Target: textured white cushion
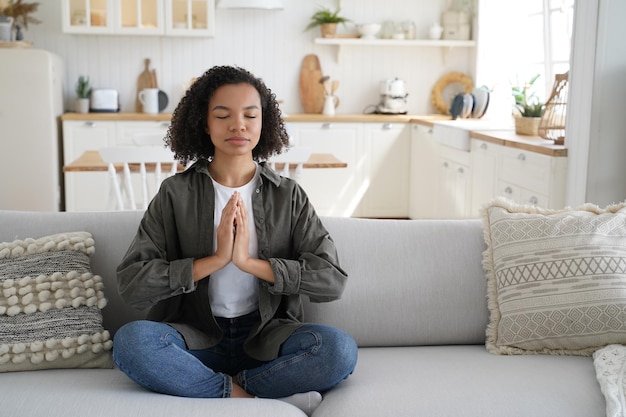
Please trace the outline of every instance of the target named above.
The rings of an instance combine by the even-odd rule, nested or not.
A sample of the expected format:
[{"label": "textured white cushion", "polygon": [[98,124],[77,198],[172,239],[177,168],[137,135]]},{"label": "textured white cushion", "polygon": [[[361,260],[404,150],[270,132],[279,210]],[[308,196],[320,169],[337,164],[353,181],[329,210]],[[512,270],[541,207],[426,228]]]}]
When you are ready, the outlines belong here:
[{"label": "textured white cushion", "polygon": [[626,417],[626,347],[621,345],[612,344],[596,351],[593,355],[596,372],[596,377],[606,401],[606,417]]},{"label": "textured white cushion", "polygon": [[110,352],[112,345],[109,333],[103,329],[101,309],[106,305],[101,277],[90,273],[89,255],[94,251],[94,240],[88,232],[72,232],[47,236],[36,239],[26,239],[0,243],[0,372],[33,370],[55,368],[112,367]]},{"label": "textured white cushion", "polygon": [[610,343],[626,343],[626,204],[613,205],[603,209],[593,205],[586,205],[576,209],[551,210],[519,205],[504,199],[498,199],[483,207],[484,235],[487,248],[484,253],[483,265],[487,273],[490,320],[487,330],[487,348],[491,353],[516,354],[532,353],[590,355],[597,349]]}]

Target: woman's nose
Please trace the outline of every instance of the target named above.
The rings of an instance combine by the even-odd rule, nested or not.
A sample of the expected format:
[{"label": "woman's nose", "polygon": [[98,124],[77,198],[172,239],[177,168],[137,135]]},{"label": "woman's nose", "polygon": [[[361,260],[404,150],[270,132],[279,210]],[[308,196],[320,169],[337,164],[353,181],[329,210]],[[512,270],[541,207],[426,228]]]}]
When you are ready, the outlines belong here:
[{"label": "woman's nose", "polygon": [[242,116],[236,116],[232,118],[231,130],[238,131],[242,131],[246,130],[245,122],[245,118]]}]

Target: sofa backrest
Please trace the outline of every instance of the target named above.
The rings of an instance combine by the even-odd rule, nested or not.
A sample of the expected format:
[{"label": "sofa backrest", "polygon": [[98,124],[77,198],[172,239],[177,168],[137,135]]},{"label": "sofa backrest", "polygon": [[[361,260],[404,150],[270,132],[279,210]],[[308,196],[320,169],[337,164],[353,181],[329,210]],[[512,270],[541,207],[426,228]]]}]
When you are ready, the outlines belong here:
[{"label": "sofa backrest", "polygon": [[91,255],[92,272],[102,277],[104,285],[104,293],[107,300],[107,305],[103,310],[104,328],[113,333],[126,322],[146,317],[147,311],[139,311],[123,302],[117,291],[116,278],[116,269],[136,233],[138,225],[143,213],[139,211],[97,212],[36,212],[14,211],[0,211],[0,241],[4,242],[18,239],[33,238],[59,233],[77,231],[86,231],[92,233],[95,243],[95,253]]},{"label": "sofa backrest", "polygon": [[[361,346],[391,346],[484,343],[486,325],[488,320],[485,280],[481,262],[484,248],[480,220],[383,220],[324,217],[324,222],[337,246],[342,267],[349,275],[348,285],[341,300],[329,303],[317,304],[304,300],[305,320],[337,326],[350,333]],[[104,309],[104,327],[113,333],[124,323],[145,317],[146,311],[138,311],[123,302],[117,292],[115,271],[134,236],[143,213],[139,211],[107,212],[38,212],[0,211],[0,241],[41,237],[49,234],[74,231],[87,231],[93,234],[96,249],[91,258],[92,271],[103,277],[108,304]]]},{"label": "sofa backrest", "polygon": [[477,219],[467,220],[384,220],[345,218],[323,218],[324,222],[337,246],[341,265],[348,274],[348,283],[341,300],[322,304],[305,302],[306,320],[330,324],[348,331],[360,346],[391,346],[457,344],[484,344],[488,313],[486,298],[486,280],[482,265],[482,253],[485,249],[481,222]]}]

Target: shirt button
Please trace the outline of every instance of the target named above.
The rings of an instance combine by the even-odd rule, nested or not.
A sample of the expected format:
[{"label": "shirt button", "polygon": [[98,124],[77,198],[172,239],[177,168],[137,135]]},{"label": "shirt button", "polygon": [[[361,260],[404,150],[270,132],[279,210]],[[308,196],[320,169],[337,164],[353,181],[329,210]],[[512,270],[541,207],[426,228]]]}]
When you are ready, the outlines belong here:
[{"label": "shirt button", "polygon": [[258,187],[255,191],[257,194],[260,193],[260,189]]}]

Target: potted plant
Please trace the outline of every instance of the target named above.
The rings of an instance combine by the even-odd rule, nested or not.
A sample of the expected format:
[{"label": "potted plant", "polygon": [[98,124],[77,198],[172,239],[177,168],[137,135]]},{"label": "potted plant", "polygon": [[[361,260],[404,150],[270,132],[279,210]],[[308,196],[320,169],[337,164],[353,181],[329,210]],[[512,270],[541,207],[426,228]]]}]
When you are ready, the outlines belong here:
[{"label": "potted plant", "polygon": [[89,100],[91,89],[89,78],[81,75],[77,82],[75,91],[77,96],[75,103],[75,111],[78,113],[89,113]]},{"label": "potted plant", "polygon": [[515,130],[517,134],[534,136],[538,136],[538,128],[544,109],[544,104],[537,96],[535,92],[530,92],[534,83],[540,75],[536,74],[528,81],[520,85],[512,86],[512,94],[514,98],[516,111],[515,120]]},{"label": "potted plant", "polygon": [[340,9],[339,7],[334,11],[328,8],[323,7],[311,16],[311,21],[305,29],[308,30],[318,26],[320,27],[322,37],[334,37],[336,33],[336,28],[339,23],[343,24],[349,21],[349,19],[339,16]]},{"label": "potted plant", "polygon": [[13,19],[12,23],[16,31],[15,38],[16,41],[22,41],[23,37],[22,28],[27,30],[29,22],[34,25],[42,22],[30,15],[38,10],[39,3],[26,3],[21,0],[9,0],[7,4],[3,8],[0,4],[0,14]]}]

